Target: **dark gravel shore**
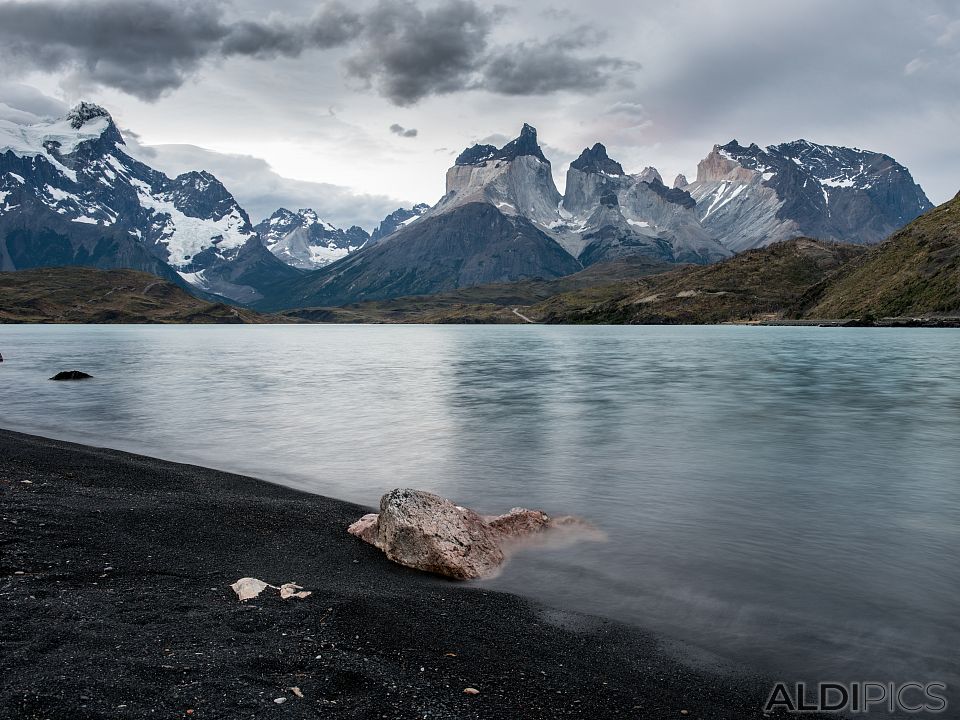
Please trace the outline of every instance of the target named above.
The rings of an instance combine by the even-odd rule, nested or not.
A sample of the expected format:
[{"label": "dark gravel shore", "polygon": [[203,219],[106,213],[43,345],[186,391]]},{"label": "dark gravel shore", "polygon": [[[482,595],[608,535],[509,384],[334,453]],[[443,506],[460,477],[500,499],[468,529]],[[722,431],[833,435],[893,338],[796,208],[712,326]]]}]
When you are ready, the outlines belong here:
[{"label": "dark gravel shore", "polygon": [[[0,430],[0,714],[4,718],[419,718],[731,718],[761,718],[769,682],[728,668],[694,666],[642,631],[612,622],[550,610],[513,596],[437,579],[395,565],[344,529],[368,509],[241,476]],[[308,599],[283,601],[273,594],[240,604],[228,584],[248,575],[276,584],[295,581],[314,593]],[[479,695],[464,695],[466,686],[479,689]]]}]

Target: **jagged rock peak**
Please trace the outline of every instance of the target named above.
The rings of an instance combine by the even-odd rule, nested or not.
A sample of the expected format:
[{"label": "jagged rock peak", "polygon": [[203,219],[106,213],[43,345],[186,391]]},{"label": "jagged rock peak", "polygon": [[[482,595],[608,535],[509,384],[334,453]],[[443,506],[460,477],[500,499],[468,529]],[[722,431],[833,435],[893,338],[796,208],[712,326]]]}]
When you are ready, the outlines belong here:
[{"label": "jagged rock peak", "polygon": [[662,177],[657,169],[651,166],[649,166],[644,168],[642,172],[638,174],[637,179],[642,182],[652,183],[656,182],[662,185],[663,181]]},{"label": "jagged rock peak", "polygon": [[399,208],[385,217],[375,229],[371,235],[371,240],[376,241],[389,235],[399,228],[409,224],[430,210],[430,206],[424,203],[419,203],[410,208]]},{"label": "jagged rock peak", "polygon": [[501,152],[504,156],[502,159],[511,160],[524,155],[531,155],[536,157],[546,163],[550,163],[543,154],[538,142],[536,129],[528,124],[524,122],[519,136],[502,148]]},{"label": "jagged rock peak", "polygon": [[458,156],[455,161],[455,165],[479,165],[491,160],[503,160],[510,161],[522,156],[534,156],[542,162],[549,164],[538,143],[536,129],[528,124],[524,123],[519,136],[499,149],[492,145],[475,145],[467,149]]},{"label": "jagged rock peak", "polygon": [[585,172],[599,172],[611,175],[625,175],[621,164],[609,158],[605,147],[602,143],[597,143],[591,148],[585,148],[579,157],[571,163],[571,168]]},{"label": "jagged rock peak", "polygon": [[191,170],[174,177],[174,181],[182,185],[192,185],[197,187],[202,190],[212,185],[222,186],[222,184],[216,176],[205,170]]},{"label": "jagged rock peak", "polygon": [[297,214],[284,207],[280,207],[268,218],[265,221],[265,222],[275,218],[295,218]]},{"label": "jagged rock peak", "polygon": [[673,188],[676,189],[682,188],[689,184],[686,177],[683,173],[679,173],[676,177],[673,183]]},{"label": "jagged rock peak", "polygon": [[112,118],[109,112],[103,107],[93,103],[82,101],[69,111],[66,117],[72,127],[79,130],[86,122],[99,117],[104,117],[112,122]]},{"label": "jagged rock peak", "polygon": [[669,188],[665,185],[658,175],[649,180],[641,180],[652,190],[665,200],[689,209],[695,208],[696,202],[690,193],[680,188]]}]

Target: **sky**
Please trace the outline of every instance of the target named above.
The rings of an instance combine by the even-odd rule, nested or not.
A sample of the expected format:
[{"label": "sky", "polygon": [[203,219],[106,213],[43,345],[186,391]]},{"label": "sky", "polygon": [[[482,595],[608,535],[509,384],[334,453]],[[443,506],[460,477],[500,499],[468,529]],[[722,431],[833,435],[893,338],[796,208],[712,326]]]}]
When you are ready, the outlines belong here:
[{"label": "sky", "polygon": [[669,184],[680,171],[693,180],[697,164],[714,146],[731,140],[766,145],[797,139],[881,151],[907,166],[935,204],[955,196],[960,186],[960,4],[952,0],[745,0],[621,1],[505,0],[500,4],[470,0],[357,0],[347,3],[306,0],[273,0],[268,11],[256,0],[0,0],[0,117],[24,122],[58,112],[83,98],[110,109],[133,154],[169,174],[205,168],[218,176],[257,222],[278,207],[312,207],[337,226],[361,225],[369,230],[395,207],[435,202],[443,195],[445,172],[460,151],[476,142],[503,143],[517,135],[524,121],[535,126],[561,190],[568,164],[585,147],[601,141],[629,173],[656,166]]}]

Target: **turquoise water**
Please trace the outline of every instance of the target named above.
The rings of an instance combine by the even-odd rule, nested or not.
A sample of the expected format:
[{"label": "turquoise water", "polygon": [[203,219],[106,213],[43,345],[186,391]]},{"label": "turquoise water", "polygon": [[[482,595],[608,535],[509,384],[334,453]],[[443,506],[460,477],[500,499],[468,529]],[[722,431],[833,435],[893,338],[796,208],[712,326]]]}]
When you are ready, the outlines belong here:
[{"label": "turquoise water", "polygon": [[[942,680],[960,688],[960,332],[948,330],[721,327],[369,326],[157,327],[9,326],[0,328],[0,426],[226,469],[373,506],[387,489],[405,485],[431,490],[491,513],[522,505],[585,516],[608,532],[610,540],[562,549],[524,551],[486,586],[527,594],[552,604],[627,620],[783,677],[825,680]],[[46,378],[64,369],[83,369],[97,377],[84,383],[50,383]]]}]

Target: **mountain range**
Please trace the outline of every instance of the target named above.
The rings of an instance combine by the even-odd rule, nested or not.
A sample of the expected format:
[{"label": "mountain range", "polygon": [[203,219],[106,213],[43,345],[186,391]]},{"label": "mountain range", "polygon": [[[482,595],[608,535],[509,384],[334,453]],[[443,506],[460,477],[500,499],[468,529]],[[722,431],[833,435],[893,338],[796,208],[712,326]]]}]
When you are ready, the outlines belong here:
[{"label": "mountain range", "polygon": [[172,179],[126,154],[124,140],[106,109],[82,102],[61,120],[29,126],[0,121],[0,270],[11,270],[60,265],[81,265],[107,269],[124,268],[145,271],[239,303],[250,303],[264,298],[258,288],[292,279],[300,273],[271,254],[254,230],[246,213],[216,178],[207,172],[189,172]]},{"label": "mountain range", "polygon": [[83,102],[62,119],[27,126],[0,119],[0,271],[66,264],[143,270],[180,284],[199,295],[267,309],[329,305],[445,291],[482,284],[565,277],[594,265],[640,256],[652,262],[710,264],[744,251],[802,235],[857,244],[875,244],[933,206],[905,168],[884,154],[798,141],[764,148],[733,143],[715,147],[700,164],[694,183],[679,176],[669,188],[654,167],[629,175],[599,142],[588,148],[568,167],[564,194],[559,193],[534,128],[524,124],[517,138],[502,147],[480,144],[463,150],[446,174],[446,192],[437,204],[397,209],[370,234],[360,227],[336,228],[309,209],[280,209],[256,225],[217,178],[201,170],[171,178],[132,157],[107,110]]},{"label": "mountain range", "polygon": [[698,166],[697,180],[683,188],[697,201],[697,215],[705,229],[726,247],[737,252],[800,236],[812,237],[827,241],[876,244],[933,206],[907,170],[887,155],[851,148],[817,145],[803,140],[762,148],[754,144],[744,148],[735,140],[726,145],[715,147]]}]

